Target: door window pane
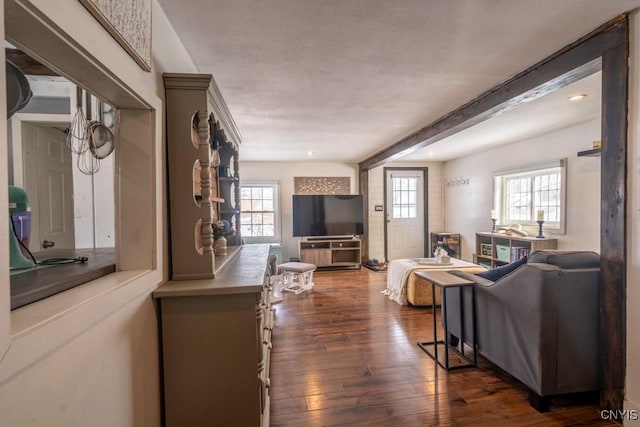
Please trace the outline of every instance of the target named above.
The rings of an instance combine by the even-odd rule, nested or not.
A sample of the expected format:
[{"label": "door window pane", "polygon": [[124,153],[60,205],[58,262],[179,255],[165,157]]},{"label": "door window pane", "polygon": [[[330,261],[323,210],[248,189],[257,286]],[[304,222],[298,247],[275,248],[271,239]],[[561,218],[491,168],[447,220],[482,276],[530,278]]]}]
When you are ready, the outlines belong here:
[{"label": "door window pane", "polygon": [[417,208],[416,204],[417,196],[417,177],[392,177],[392,186],[393,190],[392,195],[392,213],[394,219],[411,218],[417,218]]}]

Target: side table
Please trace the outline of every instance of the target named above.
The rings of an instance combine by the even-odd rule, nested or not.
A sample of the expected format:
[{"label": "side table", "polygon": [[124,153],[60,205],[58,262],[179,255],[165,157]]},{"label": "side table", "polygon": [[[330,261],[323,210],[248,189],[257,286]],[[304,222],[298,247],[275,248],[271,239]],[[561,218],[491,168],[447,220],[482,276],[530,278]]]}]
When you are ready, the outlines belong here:
[{"label": "side table", "polygon": [[[433,341],[418,342],[417,345],[447,371],[457,369],[477,366],[477,352],[475,339],[476,335],[475,326],[475,299],[473,282],[451,274],[445,271],[419,271],[414,274],[432,284],[432,301],[435,301],[435,289],[437,285],[441,290],[441,305],[442,321],[444,333],[444,340],[438,340],[437,335],[437,325],[436,308],[435,304],[432,305],[433,325]],[[459,339],[460,350],[455,346],[450,344],[449,339],[446,306],[446,297],[447,291],[452,288],[458,289],[460,293],[460,313],[461,335]],[[472,293],[471,305],[473,334],[471,342],[472,352],[472,358],[465,354],[464,348],[465,338],[465,323],[464,318],[465,314],[464,303],[464,298],[462,293],[463,287],[471,287]],[[449,350],[451,350],[463,359],[468,364],[450,366],[449,359]],[[438,357],[438,344],[444,344],[444,364]],[[433,345],[433,351],[429,348]]]}]

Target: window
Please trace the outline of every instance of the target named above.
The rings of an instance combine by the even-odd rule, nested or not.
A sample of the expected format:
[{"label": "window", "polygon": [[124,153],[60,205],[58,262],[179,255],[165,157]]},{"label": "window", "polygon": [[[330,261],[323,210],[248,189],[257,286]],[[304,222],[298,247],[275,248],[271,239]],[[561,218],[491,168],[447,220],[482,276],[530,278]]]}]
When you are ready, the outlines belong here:
[{"label": "window", "polygon": [[551,164],[546,164],[530,169],[503,173],[495,177],[496,191],[496,204],[500,209],[500,223],[507,224],[511,223],[532,224],[537,220],[539,211],[544,212],[545,227],[564,229],[565,193],[565,159]]},{"label": "window", "polygon": [[277,225],[278,224],[277,193],[277,184],[255,183],[257,184],[247,184],[241,186],[241,215],[240,220],[242,237],[248,241],[259,242],[277,241],[279,232]]},{"label": "window", "polygon": [[392,203],[392,211],[394,219],[417,218],[417,187],[418,177],[392,177],[393,194]]}]

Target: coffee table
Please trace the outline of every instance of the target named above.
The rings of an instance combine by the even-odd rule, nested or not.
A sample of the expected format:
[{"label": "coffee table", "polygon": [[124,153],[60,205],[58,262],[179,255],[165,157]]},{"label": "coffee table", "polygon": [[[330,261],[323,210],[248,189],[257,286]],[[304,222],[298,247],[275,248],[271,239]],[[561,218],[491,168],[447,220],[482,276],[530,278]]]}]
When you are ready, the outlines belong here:
[{"label": "coffee table", "polygon": [[[441,309],[444,334],[444,340],[437,339],[437,327],[436,306],[432,305],[433,327],[433,341],[418,342],[417,345],[447,371],[451,370],[477,366],[477,352],[475,338],[476,334],[475,327],[475,307],[474,282],[454,275],[444,271],[420,271],[415,273],[415,275],[431,283],[432,297],[435,302],[435,287],[441,288]],[[446,298],[447,292],[451,289],[457,289],[460,294],[460,313],[461,335],[459,338],[459,343],[460,349],[450,343],[449,339],[446,303]],[[472,319],[471,323],[473,330],[471,342],[472,354],[472,358],[465,354],[464,345],[466,340],[465,329],[465,315],[463,291],[463,287],[471,287],[472,293],[471,303]],[[449,353],[450,349],[468,363],[466,364],[451,366],[449,362]],[[444,364],[438,357],[438,344],[444,344]]]}]

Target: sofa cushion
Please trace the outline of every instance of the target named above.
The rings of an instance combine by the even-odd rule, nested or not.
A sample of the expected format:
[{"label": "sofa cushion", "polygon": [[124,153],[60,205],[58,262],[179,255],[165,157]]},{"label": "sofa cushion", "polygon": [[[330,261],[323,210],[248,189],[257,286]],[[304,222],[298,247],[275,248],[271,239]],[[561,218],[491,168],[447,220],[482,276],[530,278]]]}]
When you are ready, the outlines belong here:
[{"label": "sofa cushion", "polygon": [[554,265],[564,269],[593,268],[600,268],[600,257],[596,252],[586,251],[568,251],[546,250],[537,250],[530,253],[528,261],[530,263],[542,263]]},{"label": "sofa cushion", "polygon": [[484,272],[478,273],[476,275],[494,282],[498,280],[516,269],[523,264],[527,263],[527,256],[524,256],[516,261],[505,265],[493,268]]}]

